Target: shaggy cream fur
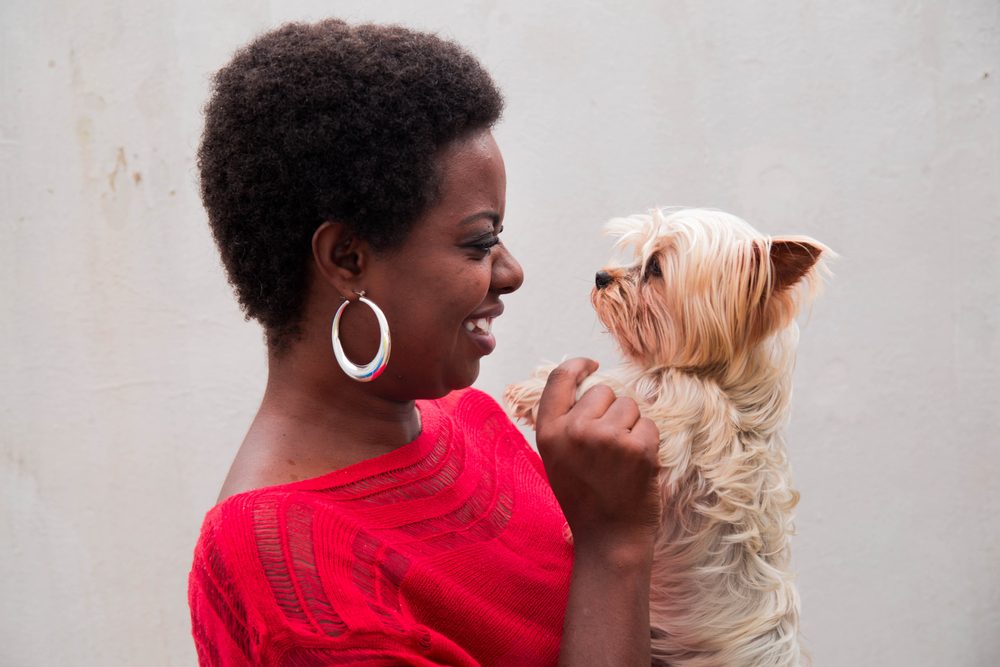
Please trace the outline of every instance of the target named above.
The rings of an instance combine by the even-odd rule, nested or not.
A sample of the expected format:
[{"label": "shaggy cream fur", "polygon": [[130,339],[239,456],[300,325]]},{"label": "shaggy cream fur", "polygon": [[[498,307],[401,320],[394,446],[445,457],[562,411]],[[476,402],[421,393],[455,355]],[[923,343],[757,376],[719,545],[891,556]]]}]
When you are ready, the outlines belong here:
[{"label": "shaggy cream fur", "polygon": [[[795,315],[817,294],[825,267],[820,257],[833,255],[825,246],[807,237],[768,238],[734,215],[708,210],[653,211],[649,214],[611,220],[606,229],[619,238],[617,246],[635,251],[629,263],[604,268],[591,295],[594,308],[628,360],[614,376],[591,376],[581,385],[579,396],[597,383],[609,384],[617,394],[631,396],[660,429],[662,523],[655,546],[650,605],[653,664],[680,667],[771,667],[799,665],[806,659],[798,640],[799,600],[789,568],[789,541],[798,493],[794,490],[781,431],[788,419],[793,363],[798,336]],[[530,380],[508,387],[504,397],[514,417],[533,424],[546,379],[554,365],[538,369]]]}]

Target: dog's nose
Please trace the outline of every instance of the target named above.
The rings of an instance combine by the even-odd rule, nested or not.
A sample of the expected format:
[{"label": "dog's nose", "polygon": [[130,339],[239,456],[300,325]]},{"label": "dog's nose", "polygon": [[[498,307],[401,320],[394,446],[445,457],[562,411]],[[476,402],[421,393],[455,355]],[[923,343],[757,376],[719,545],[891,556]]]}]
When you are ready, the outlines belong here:
[{"label": "dog's nose", "polygon": [[611,274],[605,271],[598,271],[596,275],[595,281],[597,289],[602,289],[612,282],[613,278],[612,278]]}]

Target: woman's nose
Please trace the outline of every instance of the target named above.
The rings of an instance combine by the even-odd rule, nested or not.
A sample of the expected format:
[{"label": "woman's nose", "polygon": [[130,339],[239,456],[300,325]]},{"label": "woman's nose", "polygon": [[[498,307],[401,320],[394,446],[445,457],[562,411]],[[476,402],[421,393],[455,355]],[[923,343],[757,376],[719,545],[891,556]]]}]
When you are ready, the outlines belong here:
[{"label": "woman's nose", "polygon": [[494,247],[495,257],[494,261],[491,287],[493,291],[505,294],[515,291],[522,285],[524,276],[522,267],[506,247],[501,244]]}]

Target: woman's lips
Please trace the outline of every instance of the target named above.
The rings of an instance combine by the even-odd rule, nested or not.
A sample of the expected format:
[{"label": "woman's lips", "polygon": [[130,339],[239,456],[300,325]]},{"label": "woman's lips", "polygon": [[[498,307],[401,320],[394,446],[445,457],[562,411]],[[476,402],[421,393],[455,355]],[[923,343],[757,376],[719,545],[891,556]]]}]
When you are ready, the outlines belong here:
[{"label": "woman's lips", "polygon": [[475,344],[479,347],[483,354],[489,354],[496,348],[496,341],[491,332],[492,325],[494,317],[479,317],[477,318],[470,318],[464,321],[463,325],[466,331]]}]

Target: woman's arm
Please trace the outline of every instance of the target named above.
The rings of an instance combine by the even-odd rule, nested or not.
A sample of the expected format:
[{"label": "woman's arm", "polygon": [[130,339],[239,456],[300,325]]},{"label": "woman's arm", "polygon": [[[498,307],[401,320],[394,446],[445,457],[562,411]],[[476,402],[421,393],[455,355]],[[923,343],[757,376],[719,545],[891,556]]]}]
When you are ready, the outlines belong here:
[{"label": "woman's arm", "polygon": [[597,385],[575,402],[577,385],[598,366],[590,359],[571,359],[553,370],[539,405],[536,438],[549,480],[573,534],[575,557],[559,663],[564,667],[650,665],[650,646],[648,598],[653,545],[659,516],[657,485],[659,434],[653,422],[641,417],[633,399],[616,397],[609,388]]}]

